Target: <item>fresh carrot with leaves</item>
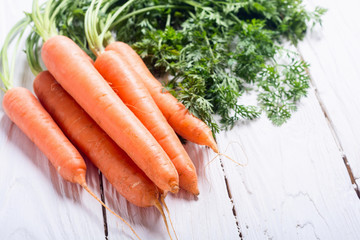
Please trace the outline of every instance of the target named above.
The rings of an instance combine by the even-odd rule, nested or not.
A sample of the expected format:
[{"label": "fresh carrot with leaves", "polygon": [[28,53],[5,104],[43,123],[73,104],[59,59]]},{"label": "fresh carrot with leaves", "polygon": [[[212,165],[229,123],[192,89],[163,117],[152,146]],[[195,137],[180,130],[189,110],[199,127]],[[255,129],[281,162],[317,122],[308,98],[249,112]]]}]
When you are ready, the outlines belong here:
[{"label": "fresh carrot with leaves", "polygon": [[[3,74],[0,73],[0,77],[4,85],[2,89],[5,93],[2,104],[6,114],[45,155],[49,160],[61,176],[67,181],[81,185],[85,190],[114,215],[121,219],[132,231],[139,240],[140,238],[131,226],[121,217],[106,206],[88,187],[86,181],[86,165],[84,160],[78,151],[67,138],[49,114],[35,97],[28,89],[21,87],[14,87],[12,82],[15,63],[15,56],[12,60],[11,66],[9,66],[7,54],[7,50],[12,40],[19,34],[19,37],[14,52],[16,53],[21,38],[26,28],[31,21],[26,17],[17,23],[12,29],[7,36],[4,44],[1,50],[1,61]],[[39,75],[38,80],[45,76]]]},{"label": "fresh carrot with leaves", "polygon": [[146,88],[135,71],[130,68],[126,68],[124,62],[115,51],[107,51],[99,55],[94,65],[122,100],[144,125],[152,134],[165,151],[170,158],[178,172],[179,176],[179,182],[180,188],[184,189],[196,195],[199,194],[196,171],[195,167],[179,139],[160,111]]},{"label": "fresh carrot with leaves", "polygon": [[31,17],[34,23],[36,32],[41,36],[44,42],[41,53],[44,64],[55,78],[61,85],[96,122],[130,157],[159,188],[165,191],[177,192],[179,188],[179,180],[178,174],[173,164],[159,144],[151,134],[118,97],[108,84],[98,72],[80,48],[70,39],[66,37],[58,35],[56,27],[53,21],[53,17],[49,17],[51,6],[54,2],[49,0],[44,12],[40,12],[37,0],[33,1],[33,10]]},{"label": "fresh carrot with leaves", "polygon": [[[126,62],[114,51],[100,51],[104,49],[99,39],[99,35],[97,31],[97,24],[98,8],[94,10],[95,1],[93,1],[86,13],[85,20],[85,29],[89,44],[93,52],[97,57],[94,66],[114,90],[121,99],[151,133],[168,155],[178,171],[179,177],[179,186],[195,195],[199,194],[197,183],[197,179],[196,170],[194,165],[173,129],[172,129],[159,109],[141,80],[139,75],[132,69],[128,67]],[[101,1],[97,3],[100,7]]]},{"label": "fresh carrot with leaves", "polygon": [[[129,46],[122,42],[112,42],[104,50],[112,50],[118,53],[126,64],[124,67],[133,69],[137,72],[146,88],[150,93],[156,104],[163,114],[170,125],[179,135],[188,140],[195,143],[208,146],[218,153],[218,149],[210,128],[202,121],[190,113],[183,104],[179,102],[176,98],[164,89],[159,81],[152,75],[139,55]],[[100,25],[96,14],[90,14],[91,6],[89,8],[85,17],[84,25],[87,36],[87,43],[95,55],[99,55],[103,50],[102,44],[105,42],[110,42],[106,38],[107,36],[111,36],[109,30],[123,10],[135,2],[135,0],[129,0],[119,8],[115,13],[107,15],[104,22]],[[103,1],[93,0],[91,5],[98,2],[98,6],[95,11],[95,13],[99,12],[100,6]],[[88,29],[101,29],[101,33],[97,34],[89,33]],[[105,9],[108,7],[105,3]]]},{"label": "fresh carrot with leaves", "polygon": [[127,67],[134,69],[141,78],[140,78],[150,93],[159,108],[171,126],[179,135],[188,140],[197,144],[209,146],[214,152],[218,153],[218,149],[210,128],[201,120],[190,113],[183,104],[176,99],[172,94],[164,90],[164,89],[160,82],[152,75],[139,55],[128,45],[122,42],[113,42],[106,47],[106,50],[116,51],[120,55],[123,60],[127,62]]},{"label": "fresh carrot with leaves", "polygon": [[124,62],[116,52],[112,51],[107,51],[99,55],[94,65],[101,75],[106,79],[117,94],[128,107],[152,134],[165,151],[170,158],[178,172],[179,176],[179,182],[180,188],[188,191],[193,194],[198,195],[199,193],[197,182],[196,168],[181,143],[179,139],[160,111],[146,88],[135,71],[125,66]]}]

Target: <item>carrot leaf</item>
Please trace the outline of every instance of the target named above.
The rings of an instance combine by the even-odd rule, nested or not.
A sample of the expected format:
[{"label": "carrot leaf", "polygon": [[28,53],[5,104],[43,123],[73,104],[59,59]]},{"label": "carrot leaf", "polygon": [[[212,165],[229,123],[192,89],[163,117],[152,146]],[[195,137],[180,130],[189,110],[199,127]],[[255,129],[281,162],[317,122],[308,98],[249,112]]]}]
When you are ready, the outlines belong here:
[{"label": "carrot leaf", "polygon": [[[131,44],[144,60],[153,73],[157,75],[168,73],[174,77],[165,84],[165,89],[169,91],[176,97],[194,114],[203,120],[216,132],[222,128],[230,128],[240,120],[251,120],[259,117],[263,111],[276,126],[284,123],[291,117],[291,113],[295,111],[298,101],[305,96],[309,85],[309,78],[306,73],[307,63],[303,62],[297,54],[285,55],[285,64],[276,59],[280,52],[286,51],[281,42],[288,41],[294,45],[304,38],[309,23],[321,23],[321,17],[326,11],[321,8],[316,8],[314,12],[308,12],[300,1],[256,0],[252,1],[238,0],[231,1],[154,0],[150,1],[138,1],[127,9],[127,13],[119,17],[113,30],[116,34],[117,39]],[[257,95],[257,106],[241,104],[241,98],[248,93],[253,93]],[[182,5],[182,8],[155,8],[165,4]],[[214,115],[220,116],[220,126],[215,119]]]}]

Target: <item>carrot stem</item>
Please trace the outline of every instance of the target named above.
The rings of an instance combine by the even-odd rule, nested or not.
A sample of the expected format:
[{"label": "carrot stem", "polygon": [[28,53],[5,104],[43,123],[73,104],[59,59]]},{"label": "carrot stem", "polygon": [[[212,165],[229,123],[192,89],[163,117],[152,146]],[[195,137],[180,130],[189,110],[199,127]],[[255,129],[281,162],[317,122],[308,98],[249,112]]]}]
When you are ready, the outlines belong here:
[{"label": "carrot stem", "polygon": [[[149,11],[164,8],[176,8],[180,9],[188,7],[177,5],[160,5],[144,8],[130,13],[120,18],[118,17],[126,8],[132,4],[136,0],[130,0],[117,9],[114,13],[108,16],[105,20],[104,24],[101,25],[103,19],[98,18],[99,12],[106,12],[112,2],[107,3],[100,9],[103,0],[93,0],[91,3],[89,8],[86,13],[85,18],[85,31],[86,37],[88,41],[90,50],[97,56],[104,50],[104,42],[112,29],[118,24],[123,21],[135,15],[143,13]],[[95,9],[95,4],[97,5]]]},{"label": "carrot stem", "polygon": [[127,221],[122,218],[122,217],[117,214],[112,210],[104,203],[90,190],[86,184],[87,183],[84,183],[80,185],[92,196],[103,206],[111,213],[117,217],[125,223],[131,230],[136,236],[139,240],[141,240],[141,239],[135,231]]},{"label": "carrot stem", "polygon": [[53,0],[49,0],[46,2],[45,9],[42,9],[39,5],[37,0],[33,0],[32,9],[32,13],[28,14],[31,18],[35,26],[35,32],[40,35],[44,42],[50,38],[59,34],[57,28],[55,21],[56,16],[60,13],[60,10],[65,9],[64,7],[72,1],[70,0],[64,0],[57,4],[57,2]]},{"label": "carrot stem", "polygon": [[108,30],[110,30],[117,26],[118,24],[127,19],[133,16],[150,11],[159,9],[164,8],[184,9],[188,8],[189,7],[177,5],[155,5],[157,6],[153,6],[145,8],[144,8],[134,11],[133,11],[126,15],[116,20],[116,19],[113,20],[115,21],[111,23],[111,25]]},{"label": "carrot stem", "polygon": [[87,39],[90,50],[97,56],[104,50],[102,45],[103,45],[99,38],[98,27],[97,15],[98,15],[102,0],[99,0],[97,4],[98,4],[95,10],[94,11],[95,4],[97,0],[93,0],[90,5],[90,6],[86,12],[84,22],[86,39]]},{"label": "carrot stem", "polygon": [[[117,9],[115,13],[107,17],[105,23],[102,22],[102,19],[99,19],[98,17],[101,5],[104,0],[92,0],[89,8],[86,12],[85,17],[85,34],[88,41],[89,47],[92,52],[97,56],[104,51],[104,43],[105,37],[109,35],[109,29],[111,25],[124,9],[134,2],[136,0],[130,0]],[[109,4],[105,4],[102,10],[109,8]],[[96,8],[94,7],[97,3]]]},{"label": "carrot stem", "polygon": [[134,2],[136,1],[134,0],[129,0],[119,8],[111,17],[107,19],[106,23],[99,37],[102,44],[105,34],[108,32],[111,25],[115,20],[122,12],[123,10]]},{"label": "carrot stem", "polygon": [[25,45],[27,60],[30,68],[33,74],[36,76],[41,72],[43,71],[43,70],[40,64],[39,59],[38,51],[39,45],[39,41],[40,37],[36,32],[32,32],[28,37],[26,40],[26,44]]},{"label": "carrot stem", "polygon": [[[0,53],[1,57],[2,73],[0,71],[0,78],[2,81],[4,86],[5,87],[1,89],[5,92],[12,87],[13,81],[12,83],[13,77],[16,57],[15,56],[18,50],[19,44],[23,34],[24,33],[26,28],[29,24],[30,20],[27,16],[16,23],[15,25],[10,31],[6,37],[2,48]],[[9,46],[12,41],[17,35],[19,35],[14,50],[13,57],[11,61],[9,65],[7,50],[8,51]]]}]

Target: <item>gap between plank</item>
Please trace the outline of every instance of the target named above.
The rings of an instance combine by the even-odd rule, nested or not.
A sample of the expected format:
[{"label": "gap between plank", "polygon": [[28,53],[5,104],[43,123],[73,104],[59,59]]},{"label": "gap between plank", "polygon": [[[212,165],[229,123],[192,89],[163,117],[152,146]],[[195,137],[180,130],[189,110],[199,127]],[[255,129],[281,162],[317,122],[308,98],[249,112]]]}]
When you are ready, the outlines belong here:
[{"label": "gap between plank", "polygon": [[243,238],[240,227],[239,222],[237,216],[237,214],[234,203],[233,202],[232,194],[229,186],[225,171],[222,159],[221,160],[221,156],[219,156],[220,163],[222,170],[226,187],[226,188],[230,202],[231,202],[233,215],[235,219],[236,224],[238,231],[240,239],[243,240]]},{"label": "gap between plank", "polygon": [[[310,83],[314,89],[315,95],[318,102],[326,120],[331,133],[340,153],[348,173],[352,184],[357,195],[360,200],[360,189],[358,184],[357,183],[352,170],[342,146],[340,139],[336,131],[333,123],[330,117],[323,101],[319,94],[317,86],[308,68],[306,68],[306,71],[310,79]],[[297,46],[297,50],[302,61],[304,61],[304,58],[299,48]]]},{"label": "gap between plank", "polygon": [[[104,228],[105,240],[108,240],[108,232],[107,219],[106,210],[104,206],[102,206],[102,212],[103,216]],[[105,201],[104,191],[103,184],[103,178],[102,173],[99,169],[99,175],[100,189],[100,193],[101,201],[105,204],[106,204]]]}]

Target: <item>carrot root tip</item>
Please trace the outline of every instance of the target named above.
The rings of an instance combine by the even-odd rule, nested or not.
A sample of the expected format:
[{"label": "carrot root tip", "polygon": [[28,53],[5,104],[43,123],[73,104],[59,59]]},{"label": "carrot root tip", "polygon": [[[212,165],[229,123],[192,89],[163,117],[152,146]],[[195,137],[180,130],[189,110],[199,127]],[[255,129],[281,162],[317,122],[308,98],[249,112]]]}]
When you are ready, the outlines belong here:
[{"label": "carrot root tip", "polygon": [[178,184],[171,184],[171,186],[170,184],[171,188],[170,192],[174,193],[178,193],[179,189],[179,188]]},{"label": "carrot root tip", "polygon": [[214,142],[212,145],[211,143],[209,147],[216,153],[219,153],[219,151],[216,143]]},{"label": "carrot root tip", "polygon": [[86,181],[85,173],[83,172],[79,173],[78,175],[74,176],[73,182],[74,181],[76,183],[77,183],[83,187],[85,188],[86,186],[87,188]]}]

